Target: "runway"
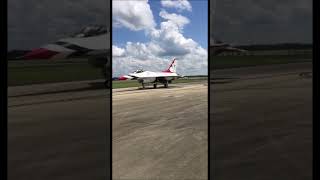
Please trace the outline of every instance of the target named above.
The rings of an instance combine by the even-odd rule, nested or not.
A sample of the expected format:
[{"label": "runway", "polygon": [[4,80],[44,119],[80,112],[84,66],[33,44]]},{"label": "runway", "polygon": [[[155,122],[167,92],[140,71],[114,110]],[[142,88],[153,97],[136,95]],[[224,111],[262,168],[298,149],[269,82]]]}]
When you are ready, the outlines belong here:
[{"label": "runway", "polygon": [[[210,150],[211,175],[217,179],[311,179],[312,167],[312,63],[294,63],[294,64],[218,70],[213,70],[210,86],[210,136],[211,146]],[[9,87],[8,110],[8,170],[9,179],[63,179],[107,179],[109,174],[110,148],[110,92],[102,88],[95,82],[73,82],[43,85]],[[112,139],[113,149],[113,179],[207,179],[208,167],[207,121],[208,85],[202,82],[193,84],[171,84],[168,89],[163,88],[142,90],[132,89],[113,90],[113,135]],[[75,87],[77,90],[63,90]]]},{"label": "runway", "polygon": [[113,179],[130,179],[134,180],[155,179],[191,179],[198,180],[207,179],[208,169],[208,145],[207,141],[208,129],[208,96],[207,98],[208,87],[206,81],[200,83],[190,84],[182,84],[170,85],[168,89],[164,88],[141,90],[134,89],[120,90],[113,90],[112,100],[113,106],[113,125],[112,129],[113,133],[112,143],[113,159]]},{"label": "runway", "polygon": [[[9,87],[8,112],[8,173],[9,179],[107,179],[110,174],[109,170],[110,154],[110,95],[109,90],[103,89],[94,82],[85,81],[81,82],[58,83],[38,85]],[[138,178],[150,176],[168,178],[190,177],[193,179],[207,176],[207,89],[207,84],[186,84],[172,85],[167,89],[163,88],[155,89],[139,90],[135,88],[130,90],[122,89],[114,94],[114,111],[120,106],[121,113],[114,115],[114,137],[115,142],[113,156],[117,161],[113,164],[114,175],[125,170],[124,176]],[[128,116],[133,118],[124,119],[124,115]],[[147,102],[149,107],[143,107]],[[131,104],[136,107],[130,108]],[[141,96],[140,100],[135,98]],[[125,98],[124,102],[121,98]]]},{"label": "runway", "polygon": [[[57,92],[64,88],[69,88],[77,86],[78,82],[69,83],[25,86],[9,87],[8,112],[8,179],[56,180],[56,179],[63,180],[78,179],[82,180],[93,179],[108,179],[110,176],[110,145],[110,118],[110,91],[105,89],[85,89],[75,91]],[[85,81],[84,86],[89,86]]]},{"label": "runway", "polygon": [[[211,74],[210,99],[211,103],[210,116],[210,159],[211,163],[210,170],[212,179],[237,179],[241,180],[254,179],[266,180],[275,179],[312,179],[312,63],[294,63],[296,64],[266,66],[220,70],[214,70]],[[228,77],[224,81],[223,77]]]}]

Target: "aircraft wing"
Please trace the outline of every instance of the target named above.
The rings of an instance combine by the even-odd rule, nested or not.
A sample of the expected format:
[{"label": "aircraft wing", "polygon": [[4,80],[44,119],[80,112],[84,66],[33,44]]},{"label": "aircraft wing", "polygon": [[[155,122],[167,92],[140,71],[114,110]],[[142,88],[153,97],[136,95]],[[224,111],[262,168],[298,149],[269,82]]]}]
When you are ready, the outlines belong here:
[{"label": "aircraft wing", "polygon": [[110,37],[110,33],[102,27],[88,27],[86,30],[74,36],[62,39],[59,40],[53,43],[48,44],[39,48],[34,49],[20,58],[25,59],[63,59],[79,57],[89,58],[93,58],[97,57],[100,58],[104,57],[106,58],[111,56],[110,47],[110,42],[109,44]]}]

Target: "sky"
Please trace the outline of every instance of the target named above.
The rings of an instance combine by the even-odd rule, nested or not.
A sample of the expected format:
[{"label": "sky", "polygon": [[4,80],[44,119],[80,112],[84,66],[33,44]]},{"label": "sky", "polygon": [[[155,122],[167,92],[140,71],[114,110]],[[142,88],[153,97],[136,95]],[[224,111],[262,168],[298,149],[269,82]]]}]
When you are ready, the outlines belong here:
[{"label": "sky", "polygon": [[213,39],[218,39],[233,44],[259,44],[282,43],[312,43],[312,0],[240,0],[212,0],[210,4],[210,44],[213,44]]},{"label": "sky", "polygon": [[[207,48],[208,44],[208,14],[207,16],[208,2],[202,0],[196,3],[192,1],[189,1],[190,5],[192,5],[192,12],[188,11],[179,11],[179,14],[183,15],[189,19],[191,23],[187,24],[184,29],[184,34],[189,37],[190,37],[199,43],[202,47]],[[113,28],[114,32],[113,33],[113,42],[119,44],[124,45],[127,41],[131,41],[148,42],[148,37],[144,35],[144,31],[132,31],[127,28]],[[163,18],[158,15],[162,9],[164,9],[159,0],[152,0],[148,2],[153,13],[153,17],[158,27]],[[172,12],[174,13],[178,11],[175,9],[167,9],[166,8],[167,12]]]},{"label": "sky", "polygon": [[[312,42],[312,0],[210,0],[210,43],[216,38],[232,44],[239,44],[293,42],[309,43]],[[83,27],[92,24],[101,24],[110,25],[110,0],[27,0],[8,0],[8,49],[32,49],[55,41],[79,30]],[[159,22],[162,18],[158,15],[162,7],[169,13],[176,12],[188,18],[191,22],[185,25],[183,35],[191,38],[205,49],[206,47],[202,35],[191,31],[198,31],[202,26],[196,24],[203,22],[194,21],[193,16],[198,17],[194,14],[200,13],[197,8],[198,4],[191,1],[192,11],[184,10],[179,11],[174,8],[164,8],[153,0],[149,2],[155,20],[156,28],[159,28]],[[147,37],[140,33],[141,39],[131,39],[134,41],[148,42]],[[119,47],[123,46],[123,42],[119,39]],[[116,29],[119,31],[126,31],[126,28]]]},{"label": "sky", "polygon": [[151,71],[161,71],[166,69],[173,58],[177,58],[177,72],[186,75],[207,75],[208,21],[208,2],[205,0],[189,0],[173,1],[167,0],[163,1],[149,0],[130,1],[128,0],[124,1],[114,0],[112,10],[112,23],[113,29],[112,33],[113,63],[113,76],[117,76],[135,71],[140,68]]},{"label": "sky", "polygon": [[8,0],[8,49],[30,49],[39,47],[48,43],[54,42],[69,35],[79,31],[84,27],[89,25],[98,24],[110,26],[110,0],[34,0]]}]

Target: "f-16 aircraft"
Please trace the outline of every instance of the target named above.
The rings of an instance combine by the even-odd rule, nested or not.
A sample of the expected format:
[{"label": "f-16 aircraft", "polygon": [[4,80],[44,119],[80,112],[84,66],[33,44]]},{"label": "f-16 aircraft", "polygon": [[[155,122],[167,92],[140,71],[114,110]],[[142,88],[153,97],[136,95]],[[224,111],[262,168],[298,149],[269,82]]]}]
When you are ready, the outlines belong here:
[{"label": "f-16 aircraft", "polygon": [[111,56],[110,47],[110,33],[108,29],[104,26],[98,25],[84,27],[80,32],[74,34],[67,38],[61,39],[56,42],[46,45],[40,48],[34,49],[30,52],[26,53],[21,59],[54,59],[81,58],[87,58],[89,64],[95,67],[100,68],[106,80],[105,83],[107,87],[110,86],[110,72],[108,70],[110,66],[110,54]]},{"label": "f-16 aircraft", "polygon": [[174,80],[183,76],[181,76],[176,73],[176,69],[177,63],[176,59],[173,59],[173,60],[169,66],[169,68],[161,72],[159,72],[145,71],[141,69],[137,70],[134,72],[127,75],[124,75],[120,77],[119,76],[119,80],[138,80],[139,83],[141,83],[143,88],[145,88],[145,85],[148,84],[153,84],[153,87],[156,88],[158,83],[163,84],[165,88],[168,88],[168,84],[172,82],[172,80]]},{"label": "f-16 aircraft", "polygon": [[224,43],[221,41],[218,41],[214,42],[212,46],[213,50],[213,55],[215,56],[220,54],[224,52],[237,52],[241,53],[242,52],[246,52],[246,50],[235,48],[230,45],[226,43]]}]

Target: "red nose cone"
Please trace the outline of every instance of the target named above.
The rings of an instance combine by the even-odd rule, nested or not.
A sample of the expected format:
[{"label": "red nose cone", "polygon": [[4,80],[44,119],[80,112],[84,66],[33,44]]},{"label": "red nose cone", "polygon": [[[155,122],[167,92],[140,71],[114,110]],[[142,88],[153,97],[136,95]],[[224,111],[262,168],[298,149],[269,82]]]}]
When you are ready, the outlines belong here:
[{"label": "red nose cone", "polygon": [[117,79],[119,80],[127,80],[127,78],[123,76],[122,76]]},{"label": "red nose cone", "polygon": [[35,49],[28,53],[23,56],[24,59],[48,59],[52,57],[57,54],[59,53],[54,51],[53,51],[43,48],[38,48],[40,49]]}]

